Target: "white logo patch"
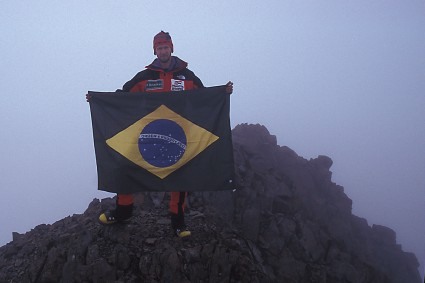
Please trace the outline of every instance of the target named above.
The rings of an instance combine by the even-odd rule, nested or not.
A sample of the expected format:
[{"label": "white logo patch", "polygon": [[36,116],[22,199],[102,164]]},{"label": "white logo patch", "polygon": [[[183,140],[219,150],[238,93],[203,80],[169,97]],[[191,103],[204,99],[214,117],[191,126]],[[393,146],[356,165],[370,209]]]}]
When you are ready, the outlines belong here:
[{"label": "white logo patch", "polygon": [[182,80],[178,80],[172,79],[171,82],[171,91],[184,91],[185,89],[184,85],[184,81]]}]

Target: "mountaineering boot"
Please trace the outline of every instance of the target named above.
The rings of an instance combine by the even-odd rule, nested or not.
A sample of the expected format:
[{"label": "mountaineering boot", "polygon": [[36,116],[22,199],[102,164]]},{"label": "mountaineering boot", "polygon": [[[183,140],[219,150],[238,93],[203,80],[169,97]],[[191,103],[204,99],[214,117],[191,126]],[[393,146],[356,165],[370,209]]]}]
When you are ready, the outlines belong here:
[{"label": "mountaineering boot", "polygon": [[127,205],[122,205],[116,204],[116,209],[112,210],[109,210],[103,213],[99,216],[99,221],[103,224],[112,224],[120,222],[127,222],[132,216],[133,208],[133,204]]},{"label": "mountaineering boot", "polygon": [[191,236],[191,231],[190,231],[186,229],[180,230],[181,229],[176,229],[176,231],[175,232],[178,237],[183,238]]},{"label": "mountaineering boot", "polygon": [[171,218],[171,222],[173,233],[177,236],[181,238],[191,236],[191,232],[188,230],[187,229],[184,220],[184,214],[182,213],[174,214],[176,213],[170,213]]}]

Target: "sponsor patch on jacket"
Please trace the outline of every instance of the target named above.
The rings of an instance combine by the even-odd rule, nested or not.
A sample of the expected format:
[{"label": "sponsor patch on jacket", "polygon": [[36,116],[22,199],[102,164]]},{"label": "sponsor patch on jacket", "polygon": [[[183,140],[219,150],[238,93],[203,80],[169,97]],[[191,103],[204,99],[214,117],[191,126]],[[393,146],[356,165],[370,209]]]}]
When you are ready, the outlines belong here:
[{"label": "sponsor patch on jacket", "polygon": [[182,80],[178,80],[172,79],[171,82],[171,91],[181,91],[185,90],[184,85],[184,81]]},{"label": "sponsor patch on jacket", "polygon": [[157,79],[159,80],[149,80],[147,81],[145,89],[146,91],[153,90],[163,89],[164,85],[164,83],[162,79]]}]

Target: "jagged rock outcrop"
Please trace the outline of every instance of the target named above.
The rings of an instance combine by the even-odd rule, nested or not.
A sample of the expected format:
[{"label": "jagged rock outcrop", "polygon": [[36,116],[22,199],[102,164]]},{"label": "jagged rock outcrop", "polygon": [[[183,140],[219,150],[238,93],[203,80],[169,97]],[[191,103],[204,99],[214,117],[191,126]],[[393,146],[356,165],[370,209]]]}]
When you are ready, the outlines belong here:
[{"label": "jagged rock outcrop", "polygon": [[276,139],[264,126],[241,124],[233,130],[234,152],[238,189],[234,191],[190,193],[187,221],[194,235],[188,240],[181,240],[172,235],[169,228],[170,224],[166,208],[166,194],[138,194],[138,205],[133,218],[129,223],[105,227],[97,223],[97,216],[100,210],[113,206],[113,199],[94,200],[83,214],[70,216],[51,225],[39,225],[26,234],[14,234],[13,241],[0,248],[0,282],[374,282],[420,282],[417,259],[414,254],[404,252],[396,242],[396,234],[390,228],[378,225],[369,226],[366,220],[352,214],[352,201],[345,195],[343,187],[332,182],[330,169],[333,160],[323,155],[307,161],[287,147],[277,145]]},{"label": "jagged rock outcrop", "polygon": [[106,199],[101,202],[95,199],[83,214],[65,218],[51,225],[40,225],[24,235],[15,235],[13,241],[0,249],[0,282],[135,282],[222,282],[230,278],[236,282],[267,282],[267,277],[256,263],[251,251],[250,243],[237,236],[234,231],[206,220],[205,214],[192,210],[188,216],[194,235],[190,240],[186,241],[173,236],[170,230],[170,221],[165,206],[153,207],[149,205],[143,209],[138,209],[130,223],[110,226],[101,226],[96,219],[100,210],[113,207],[113,199]]}]

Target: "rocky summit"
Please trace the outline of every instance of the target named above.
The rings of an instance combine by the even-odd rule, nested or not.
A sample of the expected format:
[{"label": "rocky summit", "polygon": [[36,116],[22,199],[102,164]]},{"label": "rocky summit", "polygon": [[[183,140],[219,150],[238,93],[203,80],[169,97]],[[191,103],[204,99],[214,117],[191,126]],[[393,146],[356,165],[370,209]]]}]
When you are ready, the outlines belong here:
[{"label": "rocky summit", "polygon": [[13,241],[0,248],[0,282],[235,282],[381,282],[420,283],[419,264],[414,254],[403,251],[401,246],[396,242],[396,233],[388,227],[377,225],[368,226],[367,220],[352,214],[352,202],[344,192],[344,188],[332,182],[332,159],[324,155],[307,161],[288,147],[277,145],[276,139],[264,126],[242,124],[235,127],[232,132],[233,137],[237,190],[189,194],[189,208],[186,214],[186,221],[193,235],[188,239],[181,239],[172,235],[167,208],[168,193],[141,193],[136,196],[136,209],[133,218],[128,223],[104,226],[97,221],[100,211],[114,207],[114,199],[93,200],[83,214],[75,214],[50,225],[42,224],[24,234],[13,233]]}]

